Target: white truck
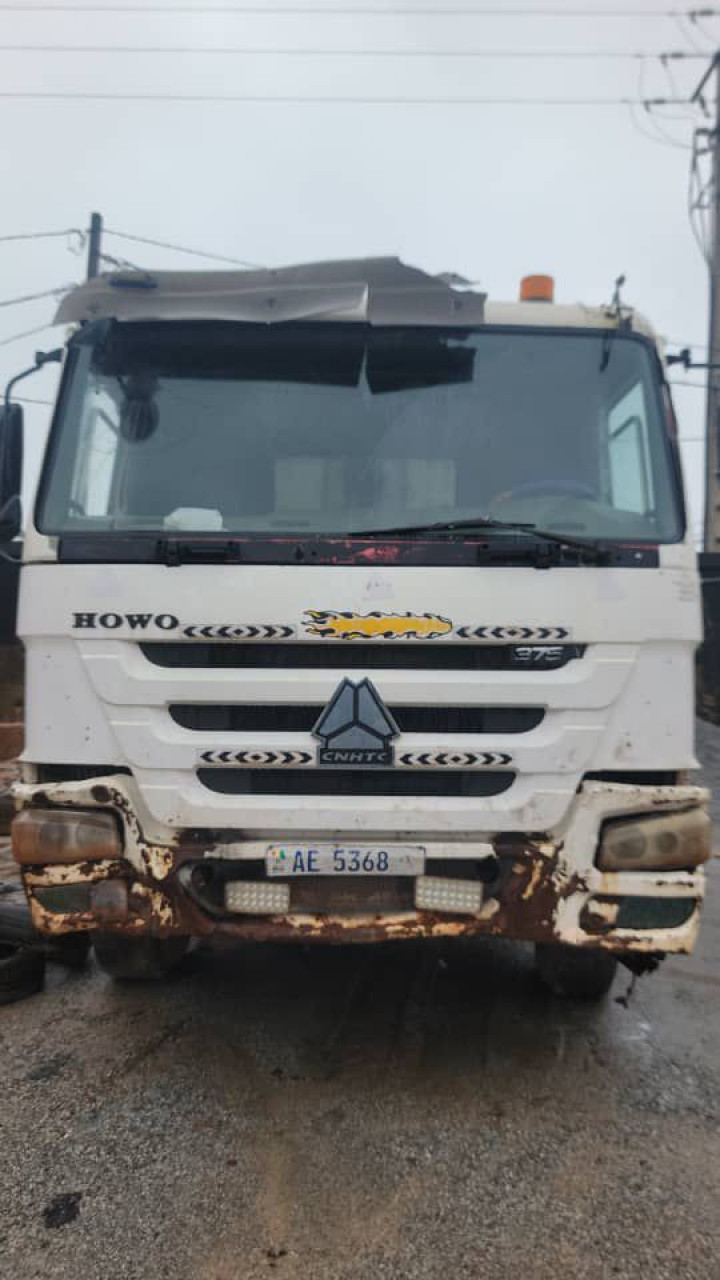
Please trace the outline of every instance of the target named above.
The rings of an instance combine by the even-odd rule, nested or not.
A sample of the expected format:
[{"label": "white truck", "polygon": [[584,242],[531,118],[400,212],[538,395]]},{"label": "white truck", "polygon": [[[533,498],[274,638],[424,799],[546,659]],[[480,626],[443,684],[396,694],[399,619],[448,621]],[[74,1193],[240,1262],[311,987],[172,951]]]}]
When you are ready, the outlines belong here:
[{"label": "white truck", "polygon": [[[548,277],[527,277],[518,303],[495,303],[450,277],[434,277],[389,258],[254,272],[119,272],[89,281],[63,300],[56,320],[71,327],[36,502],[25,528],[18,629],[27,653],[26,742],[12,840],[35,924],[46,935],[91,930],[100,964],[116,978],[159,976],[179,960],[191,937],[338,942],[498,936],[535,942],[540,975],[559,994],[598,997],[609,988],[617,958],[642,969],[664,953],[690,951],[698,929],[710,835],[706,792],[693,784],[693,656],[701,636],[700,580],[685,511],[676,429],[659,341],[631,308],[555,305]],[[6,533],[12,533],[21,424],[8,396],[3,419],[2,480]]]}]

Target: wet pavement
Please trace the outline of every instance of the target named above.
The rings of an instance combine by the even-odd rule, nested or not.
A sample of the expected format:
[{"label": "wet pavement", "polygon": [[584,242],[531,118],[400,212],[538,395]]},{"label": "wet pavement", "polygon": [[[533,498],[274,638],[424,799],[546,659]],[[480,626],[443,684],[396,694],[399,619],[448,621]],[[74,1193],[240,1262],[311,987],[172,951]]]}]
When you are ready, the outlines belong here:
[{"label": "wet pavement", "polygon": [[[0,1011],[0,1077],[3,1081],[0,1143],[0,1275],[19,1280],[53,1277],[230,1280],[270,1276],[359,1280],[368,1277],[581,1280],[651,1276],[653,1280],[712,1280],[720,1274],[720,863],[714,862],[701,941],[693,957],[672,959],[628,995],[630,975],[622,969],[609,999],[598,1008],[553,1002],[535,982],[530,948],[498,943],[430,946],[412,943],[353,949],[253,946],[220,955],[192,955],[182,976],[159,986],[116,987],[93,967],[79,974],[51,966],[45,993]],[[700,726],[700,752],[720,795],[720,731]]]}]

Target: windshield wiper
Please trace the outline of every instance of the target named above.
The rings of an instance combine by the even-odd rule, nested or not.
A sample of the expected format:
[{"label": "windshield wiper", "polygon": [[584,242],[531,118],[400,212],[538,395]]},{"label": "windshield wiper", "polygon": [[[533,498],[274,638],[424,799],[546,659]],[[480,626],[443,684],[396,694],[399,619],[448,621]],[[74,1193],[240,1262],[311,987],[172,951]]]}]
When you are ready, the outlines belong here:
[{"label": "windshield wiper", "polygon": [[608,550],[598,541],[575,538],[539,528],[534,523],[506,521],[487,516],[479,516],[463,519],[349,532],[346,537],[366,537],[422,534],[440,532],[462,533],[464,531],[478,529],[496,529],[524,534],[559,547],[583,552],[596,564],[604,563],[608,557]]}]

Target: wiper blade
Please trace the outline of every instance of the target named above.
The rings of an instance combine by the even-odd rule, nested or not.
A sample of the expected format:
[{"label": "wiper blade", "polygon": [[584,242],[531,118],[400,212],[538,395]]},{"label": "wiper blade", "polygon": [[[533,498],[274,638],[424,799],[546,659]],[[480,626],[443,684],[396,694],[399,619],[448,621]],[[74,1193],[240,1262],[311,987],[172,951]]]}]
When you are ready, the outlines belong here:
[{"label": "wiper blade", "polygon": [[496,529],[524,534],[563,548],[581,551],[599,563],[607,558],[607,551],[598,540],[586,540],[538,528],[534,523],[506,521],[487,516],[479,516],[453,521],[441,521],[423,524],[400,526],[352,532],[345,536],[352,537],[395,536],[441,532],[461,533],[466,530],[479,529]]}]

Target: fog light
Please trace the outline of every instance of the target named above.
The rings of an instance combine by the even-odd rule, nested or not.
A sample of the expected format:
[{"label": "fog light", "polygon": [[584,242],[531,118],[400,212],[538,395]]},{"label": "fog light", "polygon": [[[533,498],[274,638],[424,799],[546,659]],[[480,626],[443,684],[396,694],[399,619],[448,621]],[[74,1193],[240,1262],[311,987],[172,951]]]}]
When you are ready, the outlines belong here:
[{"label": "fog light", "polygon": [[117,823],[111,814],[103,812],[51,809],[29,809],[22,812],[12,821],[11,831],[13,856],[20,865],[70,864],[78,862],[119,859],[123,854]]},{"label": "fog light", "polygon": [[228,910],[236,913],[257,914],[282,914],[288,912],[290,905],[290,885],[282,883],[268,883],[261,881],[248,882],[232,881],[225,885],[225,903]]},{"label": "fog light", "polygon": [[707,861],[711,855],[711,822],[706,810],[697,808],[689,811],[626,821],[610,821],[603,827],[597,863],[601,870],[676,870],[693,868]]},{"label": "fog light", "polygon": [[417,877],[415,884],[415,904],[417,909],[452,913],[475,914],[481,909],[483,898],[483,886],[481,882],[475,881],[432,876]]}]

